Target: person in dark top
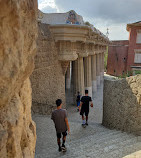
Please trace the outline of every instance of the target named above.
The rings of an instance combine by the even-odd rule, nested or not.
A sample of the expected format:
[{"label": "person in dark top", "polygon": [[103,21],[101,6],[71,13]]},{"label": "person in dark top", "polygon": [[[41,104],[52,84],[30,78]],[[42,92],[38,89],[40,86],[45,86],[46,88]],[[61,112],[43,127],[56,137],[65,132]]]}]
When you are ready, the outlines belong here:
[{"label": "person in dark top", "polygon": [[[82,126],[87,125],[88,125],[88,121],[89,107],[89,102],[92,108],[93,107],[93,103],[91,98],[92,97],[88,96],[88,90],[85,90],[85,97],[84,95],[81,99],[81,102],[79,107],[80,113],[81,116],[82,114]],[[86,117],[86,121],[85,123],[84,116],[84,112]]]},{"label": "person in dark top", "polygon": [[[64,109],[62,109],[62,101],[61,99],[57,99],[56,101],[57,109],[52,112],[52,114],[51,118],[54,122],[56,130],[57,140],[57,142],[59,147],[58,151],[59,149],[59,153],[61,151],[66,151],[65,143],[67,134],[67,129],[69,134],[70,132],[69,124],[68,122],[67,115],[67,111]],[[63,135],[62,142],[62,147],[61,144],[61,140],[60,142],[61,136],[62,135]]]},{"label": "person in dark top", "polygon": [[77,106],[78,109],[76,110],[79,111],[80,101],[81,95],[80,97],[80,92],[78,90],[77,100],[76,98]]}]

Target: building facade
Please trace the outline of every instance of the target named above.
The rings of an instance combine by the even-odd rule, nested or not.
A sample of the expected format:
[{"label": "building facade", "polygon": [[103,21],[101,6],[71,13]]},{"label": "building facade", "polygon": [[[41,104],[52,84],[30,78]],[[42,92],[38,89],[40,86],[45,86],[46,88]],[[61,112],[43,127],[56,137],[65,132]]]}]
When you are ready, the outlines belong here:
[{"label": "building facade", "polygon": [[39,113],[45,114],[51,112],[51,110],[55,108],[55,100],[59,98],[63,99],[63,105],[67,101],[70,103],[74,103],[77,92],[79,91],[81,95],[85,95],[84,94],[85,89],[89,90],[89,95],[93,97],[93,93],[97,91],[97,88],[100,84],[103,79],[104,69],[104,53],[106,52],[106,48],[109,42],[108,38],[95,28],[91,26],[85,25],[83,18],[74,11],[70,11],[66,13],[62,13],[56,14],[57,13],[49,14],[45,14],[39,11],[39,34],[37,43],[38,47],[38,51],[35,60],[35,69],[31,77],[32,86],[33,94],[33,111]]},{"label": "building facade", "polygon": [[132,74],[134,70],[140,70],[141,66],[141,22],[135,22],[137,23],[127,24],[127,30],[129,33],[129,40],[127,41],[112,41],[111,45],[109,46],[108,55],[107,70],[107,74],[108,74],[116,76],[121,76],[127,73]]}]

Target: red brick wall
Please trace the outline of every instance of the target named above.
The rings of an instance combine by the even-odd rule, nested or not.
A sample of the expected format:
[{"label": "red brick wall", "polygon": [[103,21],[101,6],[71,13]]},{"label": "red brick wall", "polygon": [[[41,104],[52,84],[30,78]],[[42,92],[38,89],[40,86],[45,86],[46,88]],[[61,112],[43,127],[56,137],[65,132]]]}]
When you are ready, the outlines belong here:
[{"label": "red brick wall", "polygon": [[127,58],[128,50],[128,46],[120,45],[115,46],[113,45],[111,46],[109,46],[108,54],[107,69],[107,74],[113,75],[115,76],[119,76],[126,72]]},{"label": "red brick wall", "polygon": [[132,71],[131,70],[130,66],[139,66],[140,65],[141,67],[141,64],[134,64],[134,58],[135,54],[134,49],[141,49],[141,44],[136,44],[137,33],[137,29],[139,28],[133,27],[132,27],[129,33],[129,47],[128,54],[127,69],[128,71]]},{"label": "red brick wall", "polygon": [[112,45],[129,45],[129,40],[118,40],[116,41],[112,41]]}]

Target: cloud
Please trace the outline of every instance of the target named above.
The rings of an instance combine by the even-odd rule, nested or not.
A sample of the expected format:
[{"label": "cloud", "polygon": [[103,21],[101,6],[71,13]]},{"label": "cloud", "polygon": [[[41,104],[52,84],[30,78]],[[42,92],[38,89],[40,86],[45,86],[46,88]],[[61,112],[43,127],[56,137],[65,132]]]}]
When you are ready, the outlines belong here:
[{"label": "cloud", "polygon": [[108,26],[109,30],[109,38],[112,40],[120,40],[128,39],[129,34],[126,30],[126,24],[128,23],[132,23],[137,21],[141,21],[141,0],[38,0],[39,4],[39,9],[46,13],[57,12],[67,12],[70,10],[74,10],[83,17],[85,21],[89,21],[92,24],[98,29],[105,34],[106,34],[107,28]]},{"label": "cloud", "polygon": [[55,2],[59,9],[63,11],[67,11],[73,9],[77,12],[79,13],[83,16],[89,17],[90,18],[107,20],[111,22],[117,23],[121,23],[125,22],[125,23],[137,21],[141,19],[141,10],[140,8],[141,4],[141,0],[70,0],[55,0]]},{"label": "cloud", "polygon": [[49,6],[45,6],[47,7],[42,8],[42,11],[45,13],[56,13],[57,12],[57,8],[53,8]]},{"label": "cloud", "polygon": [[45,13],[54,13],[58,12],[57,6],[55,4],[54,0],[38,0],[38,8],[44,12]]}]

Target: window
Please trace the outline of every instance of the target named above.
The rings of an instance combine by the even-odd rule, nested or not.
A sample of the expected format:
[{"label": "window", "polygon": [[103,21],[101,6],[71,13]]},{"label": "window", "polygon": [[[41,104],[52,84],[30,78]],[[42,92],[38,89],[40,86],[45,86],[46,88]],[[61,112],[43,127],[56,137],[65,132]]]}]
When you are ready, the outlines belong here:
[{"label": "window", "polygon": [[134,63],[141,63],[141,49],[136,49],[135,52]]},{"label": "window", "polygon": [[137,32],[137,36],[136,43],[140,43],[141,45],[141,30],[138,30]]}]

